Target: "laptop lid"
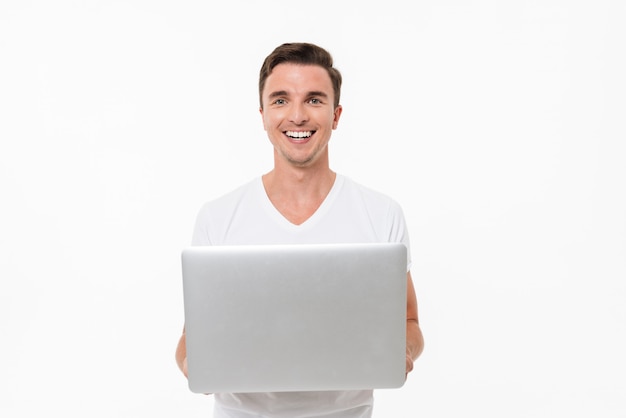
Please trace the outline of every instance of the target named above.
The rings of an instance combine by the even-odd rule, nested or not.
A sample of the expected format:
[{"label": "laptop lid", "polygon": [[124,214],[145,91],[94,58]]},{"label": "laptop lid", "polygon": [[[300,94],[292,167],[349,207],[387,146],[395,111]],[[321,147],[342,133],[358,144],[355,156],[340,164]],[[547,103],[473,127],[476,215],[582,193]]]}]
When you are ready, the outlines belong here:
[{"label": "laptop lid", "polygon": [[347,390],[401,387],[405,380],[406,324],[406,278],[407,258],[406,247],[400,243],[361,244],[263,245],[189,247],[182,251],[183,288],[189,389],[197,393]]}]

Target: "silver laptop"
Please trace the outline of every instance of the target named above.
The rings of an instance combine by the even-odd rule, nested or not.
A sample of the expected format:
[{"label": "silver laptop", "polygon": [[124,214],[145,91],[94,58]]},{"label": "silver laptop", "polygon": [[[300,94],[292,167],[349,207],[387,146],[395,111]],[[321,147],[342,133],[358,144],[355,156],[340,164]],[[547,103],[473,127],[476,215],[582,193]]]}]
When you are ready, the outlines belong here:
[{"label": "silver laptop", "polygon": [[401,387],[405,382],[406,324],[406,289],[407,249],[402,243],[361,244],[210,246],[189,247],[182,251],[182,269],[189,389],[196,393],[350,390]]}]

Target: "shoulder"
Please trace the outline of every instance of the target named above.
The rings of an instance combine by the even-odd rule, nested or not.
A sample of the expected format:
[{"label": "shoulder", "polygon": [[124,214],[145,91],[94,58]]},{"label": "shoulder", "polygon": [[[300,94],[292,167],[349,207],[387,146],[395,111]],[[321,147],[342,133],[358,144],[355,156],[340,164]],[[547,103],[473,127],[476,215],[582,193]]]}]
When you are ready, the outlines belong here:
[{"label": "shoulder", "polygon": [[244,207],[254,206],[258,206],[258,201],[257,197],[259,188],[260,178],[256,178],[231,191],[214,199],[208,201],[203,204],[197,214],[197,224],[211,224],[215,226],[220,224],[225,225]]},{"label": "shoulder", "polygon": [[201,214],[225,212],[230,212],[240,205],[243,200],[253,195],[261,178],[256,178],[240,186],[235,189],[216,198],[208,201],[204,203],[200,210]]},{"label": "shoulder", "polygon": [[381,209],[396,210],[401,210],[400,206],[397,201],[387,194],[364,185],[346,176],[342,176],[338,175],[342,182],[342,189],[344,193],[352,198],[356,198],[369,207],[377,207]]},{"label": "shoulder", "polygon": [[257,190],[259,186],[260,178],[251,181],[215,199],[208,201],[202,206],[197,214],[192,241],[192,245],[214,245],[224,242],[235,219],[241,219],[240,212],[242,208],[249,207],[256,207],[254,202],[258,193]]},{"label": "shoulder", "polygon": [[351,219],[358,219],[361,223],[362,229],[370,228],[373,233],[376,240],[383,242],[403,242],[409,249],[409,244],[408,231],[402,207],[396,200],[387,194],[366,186],[344,176],[343,181],[341,194],[344,195],[340,198],[343,209],[348,211]]}]

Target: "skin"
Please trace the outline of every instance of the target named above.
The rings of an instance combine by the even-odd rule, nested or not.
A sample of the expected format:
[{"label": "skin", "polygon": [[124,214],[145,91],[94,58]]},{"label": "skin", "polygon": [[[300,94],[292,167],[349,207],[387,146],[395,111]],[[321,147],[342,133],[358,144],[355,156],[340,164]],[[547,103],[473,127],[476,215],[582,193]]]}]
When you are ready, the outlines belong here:
[{"label": "skin", "polygon": [[[331,189],[337,175],[329,167],[328,146],[332,133],[337,127],[343,107],[333,105],[334,94],[330,78],[325,69],[319,66],[284,63],[276,66],[267,79],[262,95],[262,105],[260,112],[264,128],[274,149],[274,168],[263,176],[263,183],[270,201],[285,218],[296,225],[302,224],[318,209]],[[410,272],[407,272],[407,328],[406,373],[412,372],[414,362],[422,352],[424,344],[422,333],[419,325],[417,300]],[[185,335],[184,329],[176,350],[176,361],[183,374],[187,376]]]}]

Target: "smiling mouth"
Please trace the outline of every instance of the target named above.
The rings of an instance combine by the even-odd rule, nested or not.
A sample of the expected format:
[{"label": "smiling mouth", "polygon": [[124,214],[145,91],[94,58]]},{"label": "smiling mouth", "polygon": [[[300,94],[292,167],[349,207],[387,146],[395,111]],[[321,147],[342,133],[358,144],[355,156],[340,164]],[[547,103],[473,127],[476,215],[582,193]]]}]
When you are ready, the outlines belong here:
[{"label": "smiling mouth", "polygon": [[310,138],[315,132],[316,131],[285,131],[284,134],[288,137],[292,139],[298,140],[302,140]]}]

